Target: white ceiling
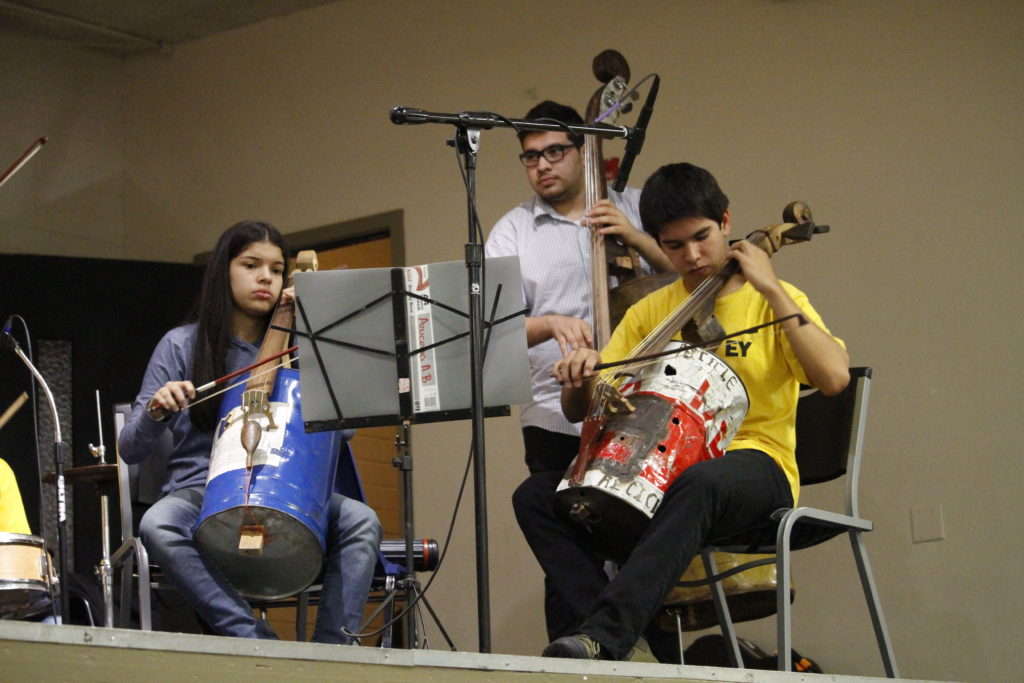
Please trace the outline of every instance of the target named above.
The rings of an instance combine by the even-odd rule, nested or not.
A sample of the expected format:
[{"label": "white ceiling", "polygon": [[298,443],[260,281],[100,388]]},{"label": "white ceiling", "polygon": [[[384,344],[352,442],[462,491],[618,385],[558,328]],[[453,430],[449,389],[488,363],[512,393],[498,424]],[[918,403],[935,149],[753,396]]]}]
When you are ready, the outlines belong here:
[{"label": "white ceiling", "polygon": [[226,31],[264,20],[336,1],[332,0],[0,0],[0,27],[124,56],[166,48],[198,38]]}]

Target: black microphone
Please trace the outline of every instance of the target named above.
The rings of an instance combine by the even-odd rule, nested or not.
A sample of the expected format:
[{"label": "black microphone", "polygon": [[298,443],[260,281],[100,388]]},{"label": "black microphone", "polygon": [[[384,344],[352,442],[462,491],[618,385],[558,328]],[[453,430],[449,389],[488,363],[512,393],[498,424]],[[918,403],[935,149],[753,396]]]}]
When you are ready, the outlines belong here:
[{"label": "black microphone", "polygon": [[426,123],[428,120],[426,111],[419,109],[396,106],[390,111],[390,119],[392,123],[400,125],[405,124],[412,125]]},{"label": "black microphone", "polygon": [[612,189],[619,193],[625,188],[631,169],[636,157],[640,152],[645,141],[646,129],[652,114],[654,105],[660,85],[660,78],[656,73],[653,82],[637,121],[632,137],[627,142],[624,155],[617,178]]},{"label": "black microphone", "polygon": [[15,316],[11,314],[4,322],[2,329],[0,332],[0,349],[12,348],[12,349],[17,347],[17,342],[11,334],[13,322]]}]

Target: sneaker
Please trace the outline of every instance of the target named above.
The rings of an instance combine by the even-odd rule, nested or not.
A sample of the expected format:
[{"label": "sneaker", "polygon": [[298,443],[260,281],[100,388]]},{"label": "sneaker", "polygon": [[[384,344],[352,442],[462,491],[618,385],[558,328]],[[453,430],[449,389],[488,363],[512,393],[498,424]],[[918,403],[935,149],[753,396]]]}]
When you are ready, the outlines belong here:
[{"label": "sneaker", "polygon": [[644,636],[640,636],[636,643],[624,659],[624,661],[655,663],[659,663],[659,661],[653,654],[649,644]]},{"label": "sneaker", "polygon": [[542,657],[552,657],[595,660],[602,659],[602,648],[599,642],[582,633],[569,636],[562,637],[550,643],[542,653]]}]

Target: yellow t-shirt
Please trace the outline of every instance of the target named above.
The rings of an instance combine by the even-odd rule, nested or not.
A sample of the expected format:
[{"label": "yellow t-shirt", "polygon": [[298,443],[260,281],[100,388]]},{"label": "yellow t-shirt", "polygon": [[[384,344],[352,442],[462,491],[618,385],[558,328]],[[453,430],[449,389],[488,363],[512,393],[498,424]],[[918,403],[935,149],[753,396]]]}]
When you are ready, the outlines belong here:
[{"label": "yellow t-shirt", "polygon": [[5,460],[0,459],[0,532],[30,535],[31,533],[25,513],[19,489],[13,471]]},{"label": "yellow t-shirt", "polygon": [[[747,415],[727,450],[758,449],[772,457],[784,471],[791,487],[795,504],[799,491],[799,477],[795,460],[795,412],[800,383],[808,383],[804,370],[795,357],[785,334],[777,327],[769,327],[724,341],[715,352],[739,375],[747,390],[750,404]],[[689,294],[680,280],[646,296],[628,310],[601,354],[602,361],[609,362],[622,359],[683,301]],[[715,315],[728,334],[774,320],[775,315],[764,297],[747,282],[738,289],[716,300]],[[782,286],[809,320],[828,332],[817,313],[802,292],[784,281]]]}]

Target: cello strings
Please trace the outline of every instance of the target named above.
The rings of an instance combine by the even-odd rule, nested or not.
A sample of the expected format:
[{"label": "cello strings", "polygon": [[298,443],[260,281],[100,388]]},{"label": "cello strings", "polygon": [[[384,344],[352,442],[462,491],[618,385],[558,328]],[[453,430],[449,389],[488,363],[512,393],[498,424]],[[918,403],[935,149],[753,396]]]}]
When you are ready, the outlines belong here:
[{"label": "cello strings", "polygon": [[[690,296],[680,303],[676,308],[627,354],[627,359],[648,352],[652,346],[665,344],[672,338],[662,339],[670,330],[674,337],[676,328],[681,328],[683,324],[682,315],[688,306],[696,306],[714,291],[724,285],[726,280],[732,277],[733,273],[725,274],[724,267],[706,279],[697,286]],[[758,229],[750,233],[745,239],[758,246],[768,237],[763,229]]]},{"label": "cello strings", "polygon": [[[618,367],[622,369],[614,373],[599,375],[598,385],[594,391],[595,404],[602,412],[613,399],[613,392],[621,392],[620,388],[632,378],[636,377],[645,368],[665,358],[679,354],[692,349],[704,349],[715,348],[725,341],[739,336],[765,333],[765,328],[777,327],[791,319],[797,319],[800,327],[809,323],[808,319],[801,313],[795,313],[699,343],[686,343],[680,348],[666,350],[639,357],[598,364],[594,369],[603,370]],[[598,387],[603,386],[608,388],[599,391]]]}]

